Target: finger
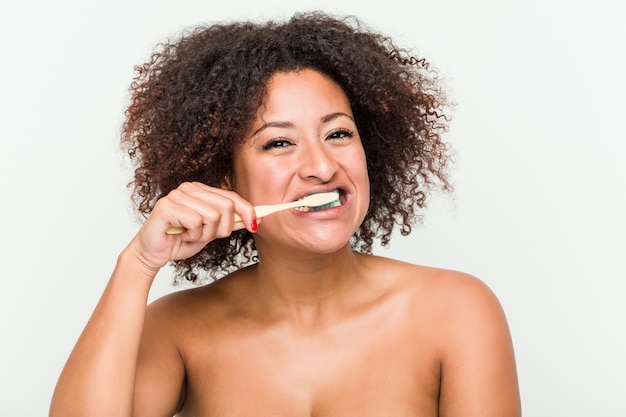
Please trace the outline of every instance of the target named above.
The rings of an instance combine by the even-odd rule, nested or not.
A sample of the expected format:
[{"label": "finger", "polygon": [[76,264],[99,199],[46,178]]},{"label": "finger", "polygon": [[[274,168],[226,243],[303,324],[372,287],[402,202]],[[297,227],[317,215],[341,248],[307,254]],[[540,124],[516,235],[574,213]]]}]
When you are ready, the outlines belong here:
[{"label": "finger", "polygon": [[[205,213],[207,218],[212,215],[210,206],[216,208],[223,213],[225,222],[223,225],[228,227],[228,233],[234,230],[239,230],[245,228],[252,232],[256,232],[257,227],[256,214],[252,204],[233,191],[208,186],[198,182],[181,184],[176,191],[171,193],[173,198],[180,202],[188,205],[196,210],[200,213]],[[236,213],[241,219],[241,223],[234,220]]]}]

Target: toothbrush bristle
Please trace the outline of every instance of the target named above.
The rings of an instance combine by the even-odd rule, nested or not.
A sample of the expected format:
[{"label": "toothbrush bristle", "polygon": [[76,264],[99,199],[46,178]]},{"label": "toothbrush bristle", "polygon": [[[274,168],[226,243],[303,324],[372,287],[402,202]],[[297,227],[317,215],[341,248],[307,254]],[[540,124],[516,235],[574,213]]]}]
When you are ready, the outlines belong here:
[{"label": "toothbrush bristle", "polygon": [[339,199],[337,199],[323,205],[315,206],[305,206],[298,209],[301,211],[314,211],[328,209],[342,205]]},{"label": "toothbrush bristle", "polygon": [[338,190],[333,190],[335,191],[316,194],[313,194],[302,200],[313,200],[308,202],[304,201],[302,206],[296,208],[297,210],[302,211],[313,211],[327,209],[335,207],[342,205],[341,204],[340,196]]},{"label": "toothbrush bristle", "polygon": [[337,207],[339,204],[340,206],[340,202],[337,198],[337,200],[334,200],[326,204],[314,207],[311,207],[311,209],[316,210],[328,209],[330,208]]}]

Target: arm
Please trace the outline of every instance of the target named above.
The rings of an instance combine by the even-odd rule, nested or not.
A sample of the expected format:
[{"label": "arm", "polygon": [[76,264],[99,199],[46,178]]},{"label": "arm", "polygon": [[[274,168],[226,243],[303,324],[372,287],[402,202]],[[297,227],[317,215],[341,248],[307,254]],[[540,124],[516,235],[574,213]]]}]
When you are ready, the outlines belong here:
[{"label": "arm", "polygon": [[53,397],[50,412],[50,416],[130,416],[133,401],[135,362],[137,355],[149,289],[155,273],[145,270],[142,265],[133,260],[132,255],[127,248],[120,256],[116,267],[98,304],[75,346],[58,381]]},{"label": "arm", "polygon": [[441,387],[440,396],[440,417],[521,417],[521,408],[514,355],[511,338],[505,316],[499,303],[494,295],[482,282],[470,277],[463,276],[447,287],[444,305],[448,307],[443,314],[442,340],[445,344],[442,349]]},{"label": "arm", "polygon": [[[50,411],[50,417],[132,416],[134,399],[138,354],[144,326],[147,299],[152,282],[159,269],[173,259],[182,259],[192,256],[213,239],[228,236],[234,229],[233,213],[237,211],[249,226],[255,215],[251,205],[233,192],[216,189],[195,183],[183,185],[157,203],[151,215],[125,250],[120,254],[116,267],[100,300],[72,352],[61,374],[53,396]],[[171,346],[158,344],[154,349],[154,362],[161,361],[165,365],[155,369],[150,382],[160,414],[172,416],[178,404],[184,370],[176,352]],[[174,236],[164,233],[170,226],[182,226],[187,229],[183,234]],[[135,414],[144,414],[140,408]]]}]

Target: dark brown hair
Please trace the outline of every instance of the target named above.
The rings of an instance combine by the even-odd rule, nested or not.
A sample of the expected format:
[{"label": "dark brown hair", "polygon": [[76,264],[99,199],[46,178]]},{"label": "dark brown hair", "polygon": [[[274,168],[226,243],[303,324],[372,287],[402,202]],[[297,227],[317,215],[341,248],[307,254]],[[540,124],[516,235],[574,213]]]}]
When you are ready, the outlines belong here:
[{"label": "dark brown hair", "polygon": [[[449,190],[447,170],[450,155],[441,135],[447,130],[449,102],[441,88],[437,72],[427,61],[416,56],[408,50],[396,47],[389,38],[368,29],[354,17],[340,19],[318,12],[295,15],[286,22],[240,22],[198,27],[188,30],[175,40],[160,44],[147,63],[136,68],[137,74],[131,85],[131,98],[122,132],[122,144],[134,165],[133,197],[140,214],[147,217],[157,200],[185,181],[198,181],[217,187],[232,171],[232,156],[255,120],[257,110],[265,96],[267,82],[273,74],[310,68],[325,74],[338,83],[348,96],[366,154],[371,187],[370,208],[362,224],[351,240],[353,249],[363,252],[371,252],[374,239],[379,238],[381,245],[387,246],[395,225],[404,236],[420,218],[417,210],[425,207],[426,194],[434,188]],[[179,274],[194,282],[201,269],[216,278],[255,260],[255,249],[252,235],[244,230],[233,233],[230,238],[214,240],[193,258],[175,262]]]}]

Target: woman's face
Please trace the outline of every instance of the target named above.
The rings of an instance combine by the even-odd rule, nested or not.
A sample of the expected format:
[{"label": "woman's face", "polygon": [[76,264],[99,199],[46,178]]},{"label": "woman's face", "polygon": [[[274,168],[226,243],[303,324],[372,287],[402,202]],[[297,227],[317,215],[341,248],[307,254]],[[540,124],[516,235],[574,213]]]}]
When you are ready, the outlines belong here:
[{"label": "woman's face", "polygon": [[369,183],[365,154],[347,96],[337,84],[313,69],[295,72],[277,73],[271,78],[265,103],[259,110],[251,130],[234,158],[235,177],[232,188],[255,205],[291,202],[314,193],[339,190],[341,205],[328,209],[313,211],[286,210],[263,218],[256,236],[257,246],[266,241],[316,252],[331,252],[344,247],[365,217],[369,203]]}]

